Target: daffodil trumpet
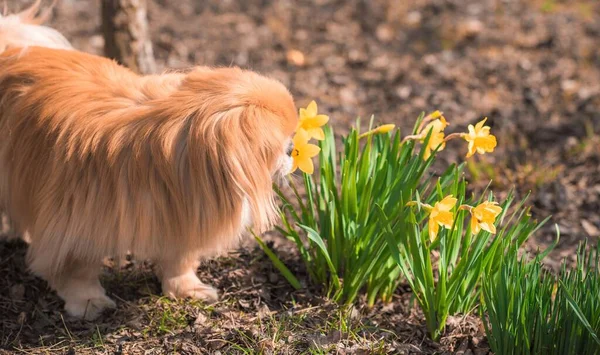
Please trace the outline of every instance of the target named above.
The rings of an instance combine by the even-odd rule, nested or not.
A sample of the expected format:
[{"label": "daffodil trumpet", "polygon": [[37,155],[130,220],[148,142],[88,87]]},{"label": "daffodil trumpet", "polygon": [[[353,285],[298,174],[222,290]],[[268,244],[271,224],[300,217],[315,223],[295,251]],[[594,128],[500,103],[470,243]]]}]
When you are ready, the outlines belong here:
[{"label": "daffodil trumpet", "polygon": [[478,234],[482,230],[494,234],[497,232],[494,224],[497,217],[502,211],[502,208],[495,202],[485,201],[476,207],[465,205],[460,205],[457,210],[467,210],[471,215],[471,230],[473,234]]},{"label": "daffodil trumpet", "polygon": [[478,234],[482,230],[483,230],[492,234],[496,233],[495,221],[497,217],[502,211],[502,207],[498,206],[497,202],[486,201],[475,207],[471,208],[471,229],[473,234]]},{"label": "daffodil trumpet", "polygon": [[429,212],[428,230],[430,241],[433,242],[437,237],[439,231],[439,227],[441,226],[448,229],[452,228],[452,225],[454,221],[454,215],[452,211],[455,205],[458,200],[451,195],[449,195],[440,201],[435,203],[433,207]]},{"label": "daffodil trumpet", "polygon": [[478,122],[475,126],[471,125],[468,126],[468,132],[460,136],[468,142],[468,151],[466,157],[468,158],[476,153],[480,154],[484,154],[487,152],[493,152],[497,144],[496,137],[490,133],[490,127],[485,125],[487,117],[482,120],[483,121]]}]

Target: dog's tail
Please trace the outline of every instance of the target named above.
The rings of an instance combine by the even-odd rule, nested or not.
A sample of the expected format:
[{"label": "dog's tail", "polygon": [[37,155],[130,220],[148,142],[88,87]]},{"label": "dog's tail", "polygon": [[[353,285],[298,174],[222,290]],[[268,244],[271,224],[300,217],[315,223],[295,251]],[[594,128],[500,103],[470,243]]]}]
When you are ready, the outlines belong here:
[{"label": "dog's tail", "polygon": [[[5,51],[12,48],[26,48],[32,46],[37,46],[61,49],[73,49],[68,40],[59,32],[49,27],[41,25],[50,16],[54,3],[49,7],[39,14],[41,0],[36,0],[32,6],[22,12],[15,14],[7,14],[6,0],[4,0],[4,7],[0,12],[0,54]],[[0,212],[0,240],[8,238],[10,239],[18,236],[16,232],[12,227],[8,216]],[[21,238],[28,242],[28,237],[25,233]]]},{"label": "dog's tail", "polygon": [[41,25],[50,15],[54,4],[39,14],[41,0],[38,0],[29,8],[17,14],[7,14],[6,2],[4,5],[4,9],[0,16],[0,53],[11,48],[25,48],[31,46],[38,46],[50,48],[65,49],[73,49],[68,40],[59,32],[49,27]]}]

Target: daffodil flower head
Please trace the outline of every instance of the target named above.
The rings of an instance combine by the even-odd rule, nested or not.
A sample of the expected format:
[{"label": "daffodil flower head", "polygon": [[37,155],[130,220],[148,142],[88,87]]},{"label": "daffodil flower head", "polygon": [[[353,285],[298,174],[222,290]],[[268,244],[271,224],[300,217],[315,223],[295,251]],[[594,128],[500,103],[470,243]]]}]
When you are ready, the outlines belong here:
[{"label": "daffodil flower head", "polygon": [[441,115],[442,117],[442,113],[438,110],[437,110],[433,112],[428,116],[432,119],[435,119],[440,117]]},{"label": "daffodil flower head", "polygon": [[385,124],[376,128],[361,134],[358,138],[362,138],[375,134],[382,134],[391,132],[395,127],[395,124]]},{"label": "daffodil flower head", "polygon": [[482,154],[493,151],[497,144],[496,137],[490,133],[490,126],[484,126],[487,119],[487,117],[474,126],[469,124],[468,129],[469,132],[462,135],[464,139],[468,142],[468,152],[466,156],[468,158],[475,154],[475,152]]},{"label": "daffodil flower head", "polygon": [[302,171],[308,174],[312,174],[314,171],[314,165],[311,159],[320,152],[320,147],[313,144],[309,144],[308,142],[310,138],[307,132],[303,130],[298,130],[295,135],[293,139],[293,149],[291,155],[293,162],[291,173],[292,172],[299,168]]},{"label": "daffodil flower head", "polygon": [[439,231],[439,226],[442,226],[446,228],[451,228],[453,223],[454,217],[452,210],[457,202],[457,199],[452,196],[453,195],[449,195],[434,205],[430,212],[428,225],[429,237],[432,242],[435,240]]},{"label": "daffodil flower head", "polygon": [[373,129],[374,133],[380,134],[392,132],[391,131],[395,128],[395,124],[385,124]]},{"label": "daffodil flower head", "polygon": [[421,134],[422,137],[421,142],[424,142],[430,130],[431,131],[431,135],[429,140],[427,144],[428,145],[422,148],[425,149],[424,158],[426,161],[431,156],[431,152],[437,148],[439,152],[445,148],[445,137],[444,130],[449,124],[442,115],[439,118],[427,124],[422,131]]},{"label": "daffodil flower head", "polygon": [[431,128],[435,132],[442,132],[449,124],[445,118],[444,116],[439,116],[438,118],[430,122],[425,126],[421,132],[421,134],[426,135],[429,131]]},{"label": "daffodil flower head", "polygon": [[472,218],[471,219],[471,229],[473,234],[478,234],[482,230],[486,231],[490,233],[495,234],[496,232],[496,228],[494,224],[497,217],[502,211],[502,209],[497,202],[492,202],[486,201],[476,207],[472,208],[471,211]]},{"label": "daffodil flower head", "polygon": [[323,129],[321,127],[329,121],[329,117],[326,115],[318,114],[318,107],[315,101],[313,99],[306,108],[300,108],[299,113],[299,122],[297,132],[302,130],[306,132],[309,138],[314,138],[318,140],[324,140],[325,137]]}]

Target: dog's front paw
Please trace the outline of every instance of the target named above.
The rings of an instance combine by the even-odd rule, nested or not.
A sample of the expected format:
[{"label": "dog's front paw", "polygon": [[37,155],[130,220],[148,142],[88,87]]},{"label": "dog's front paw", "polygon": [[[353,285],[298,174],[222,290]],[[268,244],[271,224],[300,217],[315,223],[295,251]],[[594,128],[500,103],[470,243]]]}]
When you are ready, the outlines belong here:
[{"label": "dog's front paw", "polygon": [[163,294],[169,297],[177,299],[190,297],[191,298],[201,300],[208,303],[213,303],[219,300],[217,290],[210,286],[203,283],[197,278],[195,274],[186,274],[164,280],[163,281]]},{"label": "dog's front paw", "polygon": [[94,320],[106,309],[112,309],[116,308],[115,302],[105,295],[103,295],[96,297],[87,299],[69,300],[65,301],[65,310],[70,316],[81,319],[90,320]]}]

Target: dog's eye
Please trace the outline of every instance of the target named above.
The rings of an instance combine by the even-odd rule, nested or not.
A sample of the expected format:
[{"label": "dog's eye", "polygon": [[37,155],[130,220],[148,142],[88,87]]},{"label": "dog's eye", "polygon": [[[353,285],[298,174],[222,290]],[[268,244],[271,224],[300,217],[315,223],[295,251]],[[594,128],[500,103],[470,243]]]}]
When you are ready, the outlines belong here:
[{"label": "dog's eye", "polygon": [[286,151],[286,153],[289,157],[293,151],[293,145],[294,144],[290,143],[287,148]]}]

